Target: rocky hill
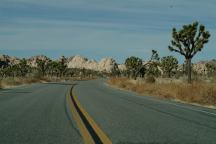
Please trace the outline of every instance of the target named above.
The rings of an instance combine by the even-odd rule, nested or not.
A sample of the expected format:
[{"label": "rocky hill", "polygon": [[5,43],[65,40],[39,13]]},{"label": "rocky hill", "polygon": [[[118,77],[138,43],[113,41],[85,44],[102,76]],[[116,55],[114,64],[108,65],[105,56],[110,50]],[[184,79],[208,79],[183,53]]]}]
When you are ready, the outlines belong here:
[{"label": "rocky hill", "polygon": [[207,74],[207,69],[206,64],[208,63],[212,63],[216,65],[216,61],[214,58],[213,60],[207,61],[201,61],[194,64],[193,65],[193,70],[199,74]]},{"label": "rocky hill", "polygon": [[78,55],[67,59],[67,64],[68,68],[79,68],[83,69],[82,68],[98,71],[102,71],[110,73],[111,72],[115,69],[116,69],[117,65],[116,61],[112,58],[104,58],[100,61],[98,62],[94,60],[90,60],[84,57],[82,57]]}]

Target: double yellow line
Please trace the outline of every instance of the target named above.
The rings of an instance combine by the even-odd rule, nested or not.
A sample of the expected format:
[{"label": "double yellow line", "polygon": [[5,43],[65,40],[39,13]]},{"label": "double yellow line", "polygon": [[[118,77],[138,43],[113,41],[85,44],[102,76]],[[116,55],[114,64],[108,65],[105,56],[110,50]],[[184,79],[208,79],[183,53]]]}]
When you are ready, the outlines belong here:
[{"label": "double yellow line", "polygon": [[67,96],[67,100],[70,110],[75,121],[86,144],[112,144],[111,140],[107,137],[107,136],[96,123],[88,113],[87,113],[78,100],[73,91],[73,87],[72,87],[69,94]]}]

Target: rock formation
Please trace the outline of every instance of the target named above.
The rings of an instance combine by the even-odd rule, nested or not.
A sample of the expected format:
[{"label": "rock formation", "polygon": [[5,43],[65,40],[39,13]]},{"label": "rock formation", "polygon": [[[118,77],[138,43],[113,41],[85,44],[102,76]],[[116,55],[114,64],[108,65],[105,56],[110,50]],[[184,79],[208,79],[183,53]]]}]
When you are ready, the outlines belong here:
[{"label": "rock formation", "polygon": [[126,70],[127,69],[125,65],[126,64],[120,64],[119,63],[118,68],[121,72]]},{"label": "rock formation", "polygon": [[112,58],[103,58],[98,64],[98,70],[101,71],[107,72],[110,73],[114,70],[116,70],[118,67],[116,61]]},{"label": "rock formation", "polygon": [[67,63],[68,68],[78,68],[82,69],[83,68],[93,70],[97,70],[97,62],[93,60],[89,60],[86,58],[82,57],[78,55],[73,57],[68,58]]},{"label": "rock formation", "polygon": [[68,68],[78,68],[83,69],[81,68],[88,69],[96,71],[102,71],[110,73],[111,72],[116,68],[117,64],[115,60],[111,58],[105,58],[100,61],[101,62],[97,62],[94,60],[87,60],[89,59],[76,55],[78,56],[76,56],[69,58],[68,59],[68,60],[67,64]]},{"label": "rock formation", "polygon": [[192,65],[193,71],[194,71],[198,74],[207,74],[207,70],[206,65],[208,62],[209,61],[201,61]]}]

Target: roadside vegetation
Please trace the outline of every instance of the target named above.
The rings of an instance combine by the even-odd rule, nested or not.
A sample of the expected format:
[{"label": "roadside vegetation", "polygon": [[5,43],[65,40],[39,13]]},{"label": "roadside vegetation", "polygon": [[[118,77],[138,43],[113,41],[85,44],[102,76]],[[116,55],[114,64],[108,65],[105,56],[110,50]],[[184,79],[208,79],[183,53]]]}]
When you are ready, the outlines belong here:
[{"label": "roadside vegetation", "polygon": [[55,82],[73,80],[86,80],[93,79],[99,76],[103,76],[107,74],[106,73],[93,71],[93,70],[82,69],[72,68],[67,68],[66,63],[67,63],[65,58],[64,56],[58,61],[54,61],[48,58],[43,60],[41,59],[37,59],[36,62],[36,66],[32,66],[32,65],[28,63],[26,59],[22,59],[19,63],[15,64],[12,65],[4,61],[1,62],[0,75],[0,88],[5,88],[19,85],[35,83],[48,82]]},{"label": "roadside vegetation", "polygon": [[0,82],[0,88],[6,88],[13,87],[18,85],[22,85],[36,83],[40,83],[49,82],[52,81],[46,78],[41,78],[39,79],[31,77],[26,78],[22,77],[17,77],[11,78],[13,77],[9,77],[2,79]]},{"label": "roadside vegetation", "polygon": [[173,56],[167,56],[160,58],[158,52],[152,49],[152,54],[149,60],[144,62],[142,59],[133,56],[128,58],[125,60],[126,70],[121,72],[120,76],[111,77],[108,81],[108,84],[115,86],[119,88],[137,92],[144,95],[152,96],[180,101],[184,102],[195,103],[203,105],[216,105],[216,64],[210,62],[206,64],[207,72],[206,74],[199,74],[194,71],[193,72],[191,59],[204,48],[204,46],[208,41],[210,37],[210,33],[206,31],[204,26],[197,23],[199,22],[195,22],[188,25],[184,25],[178,32],[176,28],[173,28],[172,32],[172,36],[171,45],[167,48],[172,52],[176,52],[185,57],[185,62],[180,69],[178,60]]},{"label": "roadside vegetation", "polygon": [[145,80],[136,80],[130,79],[123,77],[121,78],[117,77],[113,77],[108,80],[108,84],[115,86],[119,88],[136,92],[143,95],[150,96],[154,96],[159,98],[163,98],[167,99],[180,101],[184,102],[195,103],[205,105],[216,105],[216,84],[207,82],[195,81],[190,84],[184,82],[180,80],[166,79],[157,79],[156,83],[153,78],[148,78]]}]

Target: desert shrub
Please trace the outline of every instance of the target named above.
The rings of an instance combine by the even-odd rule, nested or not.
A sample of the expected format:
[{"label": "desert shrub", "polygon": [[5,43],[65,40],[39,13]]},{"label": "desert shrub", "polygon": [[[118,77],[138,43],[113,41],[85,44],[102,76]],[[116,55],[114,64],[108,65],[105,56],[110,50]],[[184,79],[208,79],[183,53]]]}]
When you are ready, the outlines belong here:
[{"label": "desert shrub", "polygon": [[156,81],[155,77],[151,76],[149,76],[144,80],[148,83],[155,83]]}]

